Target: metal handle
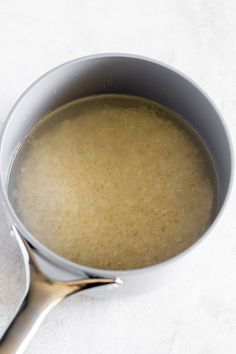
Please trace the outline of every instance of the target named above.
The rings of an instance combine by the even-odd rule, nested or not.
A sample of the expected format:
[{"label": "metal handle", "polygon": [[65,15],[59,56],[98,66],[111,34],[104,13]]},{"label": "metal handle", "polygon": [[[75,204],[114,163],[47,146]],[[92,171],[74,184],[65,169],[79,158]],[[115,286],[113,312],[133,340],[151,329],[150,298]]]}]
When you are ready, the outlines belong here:
[{"label": "metal handle", "polygon": [[26,289],[23,300],[14,318],[5,332],[0,341],[0,354],[18,354],[23,353],[41,323],[49,311],[57,304],[65,298],[70,295],[83,290],[94,287],[108,284],[112,284],[120,282],[118,279],[102,278],[90,278],[64,282],[56,281],[49,278],[49,277],[42,273],[38,266],[33,252],[30,245],[25,241],[23,241],[17,232],[15,233],[24,258],[26,274]]}]

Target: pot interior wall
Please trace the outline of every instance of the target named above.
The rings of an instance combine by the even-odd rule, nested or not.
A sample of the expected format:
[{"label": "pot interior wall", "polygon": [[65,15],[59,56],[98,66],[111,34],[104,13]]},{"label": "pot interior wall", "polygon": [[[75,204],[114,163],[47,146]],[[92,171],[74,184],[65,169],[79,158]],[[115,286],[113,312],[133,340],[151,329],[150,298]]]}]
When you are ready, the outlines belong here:
[{"label": "pot interior wall", "polygon": [[104,93],[123,93],[141,96],[154,100],[168,107],[183,116],[200,134],[210,150],[216,166],[219,180],[219,201],[220,207],[226,196],[229,185],[231,170],[231,154],[227,134],[217,112],[202,92],[189,81],[181,75],[160,64],[140,58],[119,56],[103,56],[77,60],[68,63],[57,68],[45,75],[32,85],[20,99],[11,113],[11,117],[5,130],[2,141],[0,165],[3,180],[6,187],[13,156],[20,142],[31,127],[43,116],[50,111],[72,100],[85,96]]}]

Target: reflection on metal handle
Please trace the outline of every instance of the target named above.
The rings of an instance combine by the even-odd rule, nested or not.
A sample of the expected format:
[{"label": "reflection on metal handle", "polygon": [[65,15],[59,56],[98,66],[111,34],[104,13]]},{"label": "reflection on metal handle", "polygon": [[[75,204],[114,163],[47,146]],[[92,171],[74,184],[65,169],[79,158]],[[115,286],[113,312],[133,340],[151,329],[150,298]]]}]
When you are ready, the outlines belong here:
[{"label": "reflection on metal handle", "polygon": [[90,278],[64,282],[56,281],[49,278],[41,272],[36,262],[35,257],[30,245],[27,242],[22,240],[15,229],[16,233],[15,233],[24,258],[26,273],[27,286],[24,298],[14,318],[4,334],[0,341],[0,354],[18,354],[23,353],[39,326],[49,311],[58,303],[68,296],[82,290],[98,286],[119,282],[119,279],[99,278]]}]

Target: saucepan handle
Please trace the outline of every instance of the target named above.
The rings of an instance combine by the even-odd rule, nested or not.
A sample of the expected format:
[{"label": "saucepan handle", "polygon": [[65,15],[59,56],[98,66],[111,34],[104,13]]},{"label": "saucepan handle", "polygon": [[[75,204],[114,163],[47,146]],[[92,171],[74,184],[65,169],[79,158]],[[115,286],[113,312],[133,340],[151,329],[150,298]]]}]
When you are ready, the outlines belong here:
[{"label": "saucepan handle", "polygon": [[118,283],[119,279],[101,278],[89,278],[63,282],[53,280],[41,272],[36,261],[33,250],[29,244],[21,238],[19,234],[15,232],[17,239],[19,245],[24,259],[26,275],[26,290],[21,304],[15,316],[0,340],[0,354],[18,354],[23,353],[38,328],[49,311],[58,303],[68,296],[77,292],[93,287],[109,284]]}]

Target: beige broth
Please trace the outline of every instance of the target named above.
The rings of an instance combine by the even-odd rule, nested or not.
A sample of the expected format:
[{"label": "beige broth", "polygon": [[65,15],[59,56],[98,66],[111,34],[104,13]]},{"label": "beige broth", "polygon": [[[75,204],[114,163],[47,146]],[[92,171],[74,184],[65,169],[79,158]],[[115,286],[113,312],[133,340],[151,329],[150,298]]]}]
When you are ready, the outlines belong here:
[{"label": "beige broth", "polygon": [[17,208],[19,216],[30,231],[46,246],[61,256],[84,265],[106,269],[134,269],[158,263],[176,255],[194,243],[208,227],[213,217],[216,205],[216,178],[214,168],[208,152],[198,136],[173,112],[156,103],[142,98],[125,95],[112,94],[93,96],[74,101],[48,114],[32,129],[20,148],[14,163],[11,184],[14,185],[12,199]]}]

